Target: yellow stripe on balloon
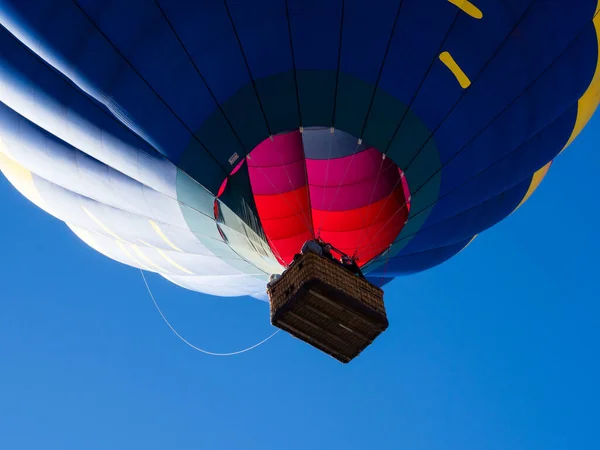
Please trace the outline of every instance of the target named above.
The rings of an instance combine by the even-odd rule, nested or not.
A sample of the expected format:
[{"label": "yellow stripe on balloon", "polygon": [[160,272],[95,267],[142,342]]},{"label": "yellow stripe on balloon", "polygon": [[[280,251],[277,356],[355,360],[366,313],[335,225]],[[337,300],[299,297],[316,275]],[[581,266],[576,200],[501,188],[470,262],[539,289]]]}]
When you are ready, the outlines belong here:
[{"label": "yellow stripe on balloon", "polygon": [[152,221],[154,220],[149,220],[150,225],[151,225],[154,230],[163,240],[169,246],[176,251],[181,252],[183,251],[173,244],[163,232],[156,222]]},{"label": "yellow stripe on balloon", "polygon": [[130,242],[130,246],[138,256],[144,260],[148,265],[153,267],[162,273],[168,273],[170,272],[166,270],[159,266],[153,262],[140,250],[138,246]]},{"label": "yellow stripe on balloon", "polygon": [[[68,224],[69,226],[76,235],[88,245],[94,249],[100,252],[105,254],[110,257],[107,252],[103,249],[93,237],[94,233],[86,229],[81,228],[76,226],[72,224]],[[151,270],[151,269],[138,260],[128,251],[123,242],[119,240],[115,240],[116,245],[129,260],[139,267],[143,268],[145,270]]]},{"label": "yellow stripe on balloon", "polygon": [[483,14],[479,8],[478,8],[468,0],[447,0],[452,4],[456,6],[464,12],[470,16],[477,19],[481,19],[483,16]]},{"label": "yellow stripe on balloon", "polygon": [[160,249],[156,248],[157,252],[168,262],[174,267],[183,272],[190,275],[193,275],[193,273],[180,265],[173,260]]},{"label": "yellow stripe on balloon", "polygon": [[122,241],[122,239],[117,235],[113,232],[106,226],[94,215],[85,207],[81,206],[82,209],[91,220],[95,223],[105,232],[109,235],[114,238],[118,241]]},{"label": "yellow stripe on balloon", "polygon": [[[561,153],[569,146],[580,133],[589,121],[600,103],[600,54],[598,54],[595,72],[591,82],[588,88],[578,102],[578,110],[575,124],[571,135],[568,141],[561,151]],[[597,5],[593,22],[596,34],[598,49],[600,49],[600,0]]]},{"label": "yellow stripe on balloon", "polygon": [[100,247],[97,242],[92,236],[92,234],[89,230],[81,228],[71,224],[69,224],[69,226],[85,243],[89,245],[95,249],[100,249]]},{"label": "yellow stripe on balloon", "polygon": [[552,163],[552,161],[547,164],[547,165],[535,172],[533,176],[528,190],[522,200],[519,204],[513,211],[513,212],[520,208],[531,196],[539,186],[547,174]]},{"label": "yellow stripe on balloon", "polygon": [[146,270],[151,270],[148,266],[143,263],[134,256],[129,251],[124,244],[125,241],[122,239],[115,233],[111,230],[94,215],[85,207],[81,206],[82,209],[94,223],[95,223],[106,233],[110,236],[114,238],[117,245],[122,252],[132,261],[140,267]]},{"label": "yellow stripe on balloon", "polygon": [[456,62],[449,52],[445,51],[440,54],[439,58],[448,68],[454,75],[462,88],[465,89],[469,87],[471,83],[470,79],[468,77]]},{"label": "yellow stripe on balloon", "polygon": [[471,240],[456,254],[460,253],[466,249],[475,239],[478,235],[474,235],[476,236],[473,236]]},{"label": "yellow stripe on balloon", "polygon": [[138,241],[141,242],[141,243],[156,250],[161,256],[162,258],[174,267],[183,272],[190,275],[193,275],[193,273],[182,266],[176,262],[171,258],[162,250],[144,241],[140,240]]},{"label": "yellow stripe on balloon", "polygon": [[122,250],[122,252],[128,256],[130,260],[134,261],[134,263],[145,270],[151,271],[151,269],[145,265],[131,254],[127,249],[123,243],[117,239],[116,243],[118,247]]},{"label": "yellow stripe on balloon", "polygon": [[37,206],[47,211],[48,210],[47,206],[41,196],[35,185],[32,172],[20,164],[11,157],[0,136],[0,170],[14,187],[29,200]]}]

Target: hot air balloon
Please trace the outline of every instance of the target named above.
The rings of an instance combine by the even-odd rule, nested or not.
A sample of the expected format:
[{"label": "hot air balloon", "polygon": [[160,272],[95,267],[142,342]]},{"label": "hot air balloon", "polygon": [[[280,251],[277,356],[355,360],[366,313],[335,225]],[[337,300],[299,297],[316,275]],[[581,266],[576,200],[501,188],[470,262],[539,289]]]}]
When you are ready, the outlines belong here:
[{"label": "hot air balloon", "polygon": [[0,11],[0,169],[27,199],[62,221],[87,245],[118,262],[156,273],[185,288],[218,296],[252,296],[263,299],[269,275],[282,272],[305,241],[318,237],[355,258],[371,283],[382,286],[395,278],[432,268],[460,252],[480,233],[507,217],[527,200],[546,175],[554,158],[577,137],[600,101],[598,0],[205,0],[198,2],[179,0],[1,0]]}]

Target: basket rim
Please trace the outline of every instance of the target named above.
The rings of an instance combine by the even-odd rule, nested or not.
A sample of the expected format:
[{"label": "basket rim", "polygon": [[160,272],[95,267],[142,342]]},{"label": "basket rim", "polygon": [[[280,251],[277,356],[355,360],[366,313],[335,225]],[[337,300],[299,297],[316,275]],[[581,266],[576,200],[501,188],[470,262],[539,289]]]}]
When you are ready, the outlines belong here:
[{"label": "basket rim", "polygon": [[370,287],[378,291],[383,295],[384,291],[381,287],[377,286],[365,279],[359,277],[354,274],[340,265],[336,264],[330,260],[313,252],[309,252],[302,254],[298,260],[294,261],[286,268],[278,279],[269,286],[267,284],[267,293],[271,294],[271,290],[279,284],[284,278],[285,273],[289,270],[293,269],[300,262],[311,258],[329,265],[334,270],[340,273],[344,273],[344,276],[349,275],[355,278],[358,283],[363,285],[363,287]]}]

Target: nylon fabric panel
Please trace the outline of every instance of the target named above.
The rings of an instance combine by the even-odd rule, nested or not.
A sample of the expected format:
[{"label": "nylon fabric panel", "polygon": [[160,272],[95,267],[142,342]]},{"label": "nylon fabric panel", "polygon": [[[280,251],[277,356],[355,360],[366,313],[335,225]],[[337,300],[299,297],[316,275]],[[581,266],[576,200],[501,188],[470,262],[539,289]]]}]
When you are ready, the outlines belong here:
[{"label": "nylon fabric panel", "polygon": [[[448,153],[447,160],[448,164],[443,171],[450,176],[444,178],[444,185],[462,181],[512,150],[517,148],[561,115],[583,94],[586,85],[578,83],[578,79],[582,81],[593,72],[588,70],[586,46],[580,46],[576,44],[589,42],[588,33],[594,32],[590,23],[588,30],[560,60],[565,62],[553,64],[526,92],[528,92],[513,103],[489,126],[481,125],[480,120],[489,120],[484,112],[470,123],[471,127],[482,127],[475,140],[467,146],[458,147]],[[456,122],[449,120],[440,130],[440,142],[445,142],[440,148],[440,153],[444,159],[445,143],[449,146],[457,140],[445,132]],[[573,123],[567,125],[563,122],[561,142],[566,144],[574,125],[574,116]],[[560,82],[566,79],[574,80],[573,84]],[[547,163],[556,155],[548,155]],[[578,71],[577,75],[569,72]],[[471,136],[466,132],[464,136]],[[459,151],[459,155],[452,157]]]},{"label": "nylon fabric panel", "polygon": [[337,0],[324,2],[317,0],[289,0],[291,30],[296,67],[298,71],[297,77],[302,122],[305,127],[312,126],[325,126],[333,124],[333,109],[335,94],[337,59],[339,48],[342,7],[342,2]]},{"label": "nylon fabric panel", "polygon": [[[120,55],[114,47],[117,36],[109,35],[117,29],[112,26],[113,15],[96,28],[72,2],[67,2],[58,11],[65,16],[64,21],[70,25],[60,28],[61,21],[40,25],[36,30],[50,47],[50,54],[56,53],[60,47],[62,64],[72,80],[82,88],[93,85],[95,89],[85,89],[92,93],[95,99],[107,107],[116,118],[142,136],[163,154],[176,163],[183,150],[187,148],[192,137],[186,123],[176,114],[160,93],[161,89],[149,83],[147,75],[127,58]],[[210,189],[217,189],[215,176],[224,172],[229,154],[220,155],[205,148],[198,142],[194,140],[196,153],[204,155],[202,166],[186,167],[204,180],[204,184]],[[155,70],[164,70],[170,66],[168,59],[157,65],[153,57],[151,67]],[[101,15],[101,10],[86,11],[95,23],[98,18],[93,14]],[[170,51],[166,53],[173,59],[177,55],[185,57],[177,47],[178,52]],[[137,14],[134,18],[138,21],[150,20],[146,16]],[[77,46],[60,46],[62,41],[77,43]],[[21,11],[22,16],[30,18],[26,11]],[[156,7],[146,1],[146,12],[150,6]],[[122,11],[126,16],[132,12],[126,9]],[[169,42],[178,45],[173,37]],[[69,24],[82,24],[80,28]],[[164,22],[162,30],[168,31]]]},{"label": "nylon fabric panel", "polygon": [[264,287],[267,281],[266,279],[262,280],[247,276],[221,276],[217,277],[213,276],[194,277],[190,276],[165,276],[166,279],[175,284],[186,289],[195,291],[210,295],[225,297],[239,297],[247,295],[255,296],[264,293]]},{"label": "nylon fabric panel", "polygon": [[302,134],[302,141],[304,148],[305,156],[307,160],[322,160],[335,159],[350,156],[361,152],[368,148],[366,143],[358,143],[358,139],[350,134],[338,131],[331,133],[330,128],[316,127],[312,127],[304,130]]},{"label": "nylon fabric panel", "polygon": [[273,140],[269,139],[265,140],[252,151],[252,155],[247,161],[254,195],[273,195],[286,193],[303,187],[307,185],[305,162],[300,132],[289,133],[289,134],[274,136]]},{"label": "nylon fabric panel", "polygon": [[[242,42],[241,50],[223,0],[209,0],[198,3],[163,0],[160,3],[210,90],[224,111],[226,120],[219,114],[207,121],[210,112],[216,110],[214,102],[207,109],[205,104],[199,104],[197,135],[211,147],[216,147],[215,152],[222,153],[226,160],[237,148],[241,144],[241,156],[245,155],[256,145],[268,136],[268,127],[263,117],[260,104],[253,89],[250,85],[251,79],[245,64],[243,49],[249,47]],[[269,30],[268,23],[254,23],[255,39],[264,44],[271,36],[264,36],[264,30]],[[228,107],[227,100],[237,93],[243,104],[243,109]],[[223,136],[230,142],[232,129],[235,133],[235,146],[226,145]],[[261,66],[253,65],[254,70],[260,71],[266,60],[262,58]],[[231,14],[239,16],[237,7],[230,10]],[[286,71],[284,64],[280,71]],[[289,41],[284,39],[280,45]]]},{"label": "nylon fabric panel", "polygon": [[287,72],[288,76],[282,77],[277,86],[277,94],[266,88],[265,83],[257,83],[257,91],[261,106],[272,134],[300,127],[296,91],[296,86],[292,72],[293,64],[286,13],[285,1],[277,0],[264,0],[260,2],[250,2],[246,0],[228,0],[228,4],[236,30],[242,44],[244,53],[254,80],[268,79],[274,75]]},{"label": "nylon fabric panel", "polygon": [[[408,211],[402,185],[389,196],[376,203],[354,210],[338,212],[332,216],[324,212],[320,214],[323,218],[323,222],[319,222],[313,209],[313,216],[316,224],[324,223],[320,235],[326,241],[335,243],[336,247],[351,255],[355,253],[359,256],[359,265],[363,265],[378,255],[389,246],[398,235],[408,219]],[[349,228],[352,222],[357,228]]]},{"label": "nylon fabric panel", "polygon": [[[383,262],[379,269],[370,271],[368,279],[377,281],[379,276],[386,277],[391,277],[414,274],[434,267],[441,264],[457,254],[472,240],[468,239],[451,245],[439,247],[414,254],[396,256],[388,261]],[[390,282],[393,278],[385,278],[386,283]]]},{"label": "nylon fabric panel", "polygon": [[[94,235],[93,241],[101,244],[93,246],[105,249],[105,253],[136,267],[163,273],[202,274],[229,274],[237,272],[227,262],[227,258],[217,257],[206,249],[202,250],[202,254],[195,254],[176,251],[166,246],[162,249],[149,243],[155,240],[156,230],[146,219],[130,213],[106,206],[62,188],[34,175],[35,185],[49,212],[56,217],[74,227],[86,230]],[[172,236],[173,231],[165,224],[159,224],[164,234]]]},{"label": "nylon fabric panel", "polygon": [[[0,80],[6,88],[0,90],[0,100],[11,109],[63,141],[99,160],[159,191],[174,196],[173,179],[175,169],[174,165],[159,155],[145,142],[109,116],[96,104],[29,53],[21,46],[4,30],[0,28]],[[8,127],[15,126],[19,119],[8,111],[4,105],[0,105],[3,115],[2,124]]]},{"label": "nylon fabric panel", "polygon": [[[181,214],[179,205],[176,199],[156,191],[91,157],[58,139],[0,104],[0,132],[7,148],[17,161],[39,176],[64,188],[114,207],[141,215],[149,215],[155,220],[167,223],[188,230]],[[176,168],[170,166],[168,175],[171,179]]]},{"label": "nylon fabric panel", "polygon": [[313,209],[329,211],[339,211],[359,208],[380,200],[389,195],[395,187],[400,186],[400,173],[392,160],[383,160],[380,152],[372,147],[362,152],[351,156],[329,160],[307,160],[307,168]]},{"label": "nylon fabric panel", "polygon": [[407,213],[402,214],[399,210],[407,210],[405,193],[403,187],[398,187],[390,195],[368,205],[351,210],[337,211],[322,211],[313,208],[312,213],[314,223],[317,224],[322,233],[329,231],[350,231],[360,229],[366,224],[371,224],[377,221],[385,221],[397,213],[406,219]]},{"label": "nylon fabric panel", "polygon": [[[269,239],[276,240],[293,236],[297,236],[305,238],[312,236],[312,231],[310,210],[310,206],[308,202],[308,190],[305,186],[294,191],[279,195],[261,196],[254,196],[263,227]],[[295,204],[299,207],[290,215],[281,215],[287,209]],[[265,218],[261,211],[265,211],[269,218]]]},{"label": "nylon fabric panel", "polygon": [[[458,214],[438,222],[434,222],[424,226],[414,238],[403,248],[402,253],[412,253],[432,248],[451,245],[469,238],[484,231],[501,220],[513,211],[528,190],[531,177],[529,179],[483,202],[462,211]],[[397,239],[397,244],[402,244],[401,240]]]},{"label": "nylon fabric panel", "polygon": [[281,194],[265,195],[256,195],[254,198],[261,220],[271,220],[294,216],[300,216],[304,217],[304,228],[310,228],[310,209],[308,201],[309,200],[307,187],[305,186],[293,191],[289,191]]},{"label": "nylon fabric panel", "polygon": [[550,160],[560,152],[564,143],[564,130],[572,126],[575,117],[577,113],[577,105],[573,104],[565,113],[527,141],[480,171],[473,178],[451,190],[447,188],[440,196],[431,220],[438,221],[455,214],[468,207],[473,206],[501,192],[507,183],[518,183],[530,178],[531,174],[543,167]]},{"label": "nylon fabric panel", "polygon": [[289,264],[304,242],[313,238],[313,230],[309,191],[307,184],[306,165],[302,144],[302,137],[298,131],[289,134],[274,136],[272,140],[268,139],[255,148],[247,161],[252,190],[264,231],[274,252],[280,262]]},{"label": "nylon fabric panel", "polygon": [[366,226],[359,230],[340,232],[329,231],[324,239],[328,241],[336,243],[336,247],[343,251],[347,254],[352,255],[356,252],[359,259],[359,265],[364,265],[379,254],[390,245],[398,234],[398,230],[404,223],[402,215],[398,215],[397,222],[390,226],[383,227],[381,223]]}]

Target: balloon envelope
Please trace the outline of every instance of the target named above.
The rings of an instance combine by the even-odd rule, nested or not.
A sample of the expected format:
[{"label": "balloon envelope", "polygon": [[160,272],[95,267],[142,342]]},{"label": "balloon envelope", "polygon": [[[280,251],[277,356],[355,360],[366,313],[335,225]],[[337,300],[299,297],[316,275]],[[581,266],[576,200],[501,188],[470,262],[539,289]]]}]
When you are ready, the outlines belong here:
[{"label": "balloon envelope", "polygon": [[208,0],[199,2],[130,0],[4,0],[0,2],[0,169],[19,191],[39,207],[63,221],[90,247],[119,262],[158,273],[186,288],[220,296],[262,295],[270,273],[279,273],[307,239],[318,236],[357,258],[371,280],[383,285],[395,277],[428,269],[458,254],[478,234],[502,220],[526,201],[547,173],[552,160],[577,136],[598,106],[599,93],[597,0],[546,1],[522,0]]}]

